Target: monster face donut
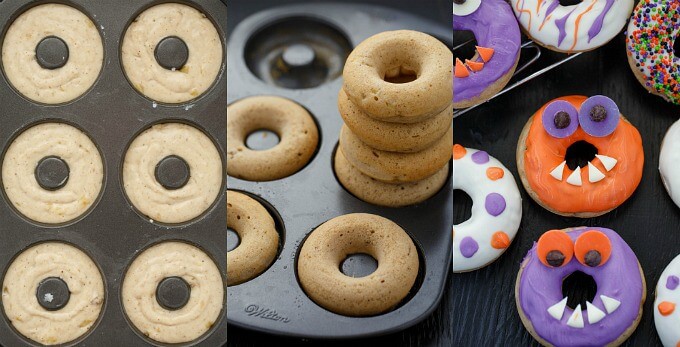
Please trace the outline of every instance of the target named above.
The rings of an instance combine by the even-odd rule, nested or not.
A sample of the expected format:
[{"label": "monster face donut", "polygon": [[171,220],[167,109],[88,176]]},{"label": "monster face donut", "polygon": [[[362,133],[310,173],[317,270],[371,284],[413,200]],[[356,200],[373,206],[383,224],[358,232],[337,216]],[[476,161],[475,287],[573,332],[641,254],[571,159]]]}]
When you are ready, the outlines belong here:
[{"label": "monster face donut", "polygon": [[508,4],[502,0],[454,0],[453,9],[453,29],[472,31],[478,44],[477,53],[472,59],[462,61],[456,58],[454,78],[454,108],[458,109],[469,107],[487,100],[503,88],[512,76],[517,65],[521,43],[521,35],[518,25]]},{"label": "monster face donut", "polygon": [[617,105],[609,98],[602,96],[585,97],[581,96],[570,96],[556,99],[541,108],[528,122],[521,134],[517,150],[518,168],[523,185],[533,199],[543,207],[556,214],[586,218],[602,215],[617,207],[630,197],[640,183],[644,159],[641,136],[635,127],[620,115]]},{"label": "monster face donut", "polygon": [[559,0],[511,0],[511,4],[519,22],[523,29],[532,40],[549,49],[567,53],[593,50],[607,43],[622,30],[630,15],[634,5],[634,0],[584,0],[574,5],[561,5]]},{"label": "monster face donut", "polygon": [[454,227],[453,243],[453,272],[464,272],[473,270],[483,267],[497,259],[507,248],[514,238],[520,225],[521,215],[521,197],[513,176],[500,162],[483,151],[465,148],[459,145],[454,145],[453,150],[454,163],[455,167],[453,189],[460,189],[467,193],[473,199],[472,218]]},{"label": "monster face donut", "polygon": [[637,6],[629,23],[627,32],[626,43],[629,63],[638,81],[650,92],[660,96],[671,103],[680,104],[680,72],[678,62],[674,52],[674,43],[680,32],[680,2],[672,0],[641,0]]},{"label": "monster face donut", "polygon": [[667,347],[673,347],[680,346],[680,331],[678,327],[680,324],[680,310],[676,310],[676,305],[680,303],[680,256],[677,256],[663,271],[656,287],[656,298],[654,304],[654,320],[657,332],[663,345]]},{"label": "monster face donut", "polygon": [[[516,304],[523,324],[535,339],[545,346],[618,346],[630,336],[639,323],[645,298],[646,286],[643,273],[635,254],[622,238],[613,229],[580,227],[572,229],[548,231],[540,237],[525,257],[518,275],[515,292]],[[574,285],[583,288],[588,278],[595,282],[596,289],[594,295],[571,296],[565,293],[563,282],[574,277],[584,279]]]},{"label": "monster face donut", "polygon": [[659,169],[663,183],[667,191],[676,205],[680,206],[680,176],[678,163],[680,162],[680,120],[672,125],[666,134],[662,143],[659,161]]}]

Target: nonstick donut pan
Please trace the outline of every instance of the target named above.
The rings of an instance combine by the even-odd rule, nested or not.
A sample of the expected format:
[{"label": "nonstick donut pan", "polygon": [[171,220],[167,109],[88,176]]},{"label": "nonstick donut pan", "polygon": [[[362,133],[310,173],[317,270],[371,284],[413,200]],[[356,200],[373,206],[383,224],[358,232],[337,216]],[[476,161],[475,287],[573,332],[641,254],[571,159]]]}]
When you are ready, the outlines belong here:
[{"label": "nonstick donut pan", "polygon": [[[435,196],[420,204],[402,208],[383,208],[363,202],[344,189],[334,175],[332,158],[337,145],[342,121],[337,108],[337,96],[342,84],[341,72],[347,54],[363,40],[379,32],[401,29],[411,29],[431,34],[452,47],[451,27],[392,9],[370,5],[339,3],[311,3],[302,5],[288,5],[259,12],[237,24],[228,41],[228,102],[232,103],[249,96],[274,95],[291,99],[306,108],[316,120],[320,133],[319,149],[309,164],[292,176],[270,182],[254,182],[228,177],[228,188],[247,193],[264,203],[276,220],[281,242],[278,257],[264,273],[244,283],[228,287],[228,322],[233,325],[275,334],[300,337],[329,339],[373,336],[401,330],[425,318],[439,303],[451,265],[452,187],[450,180]],[[388,218],[400,225],[410,234],[419,250],[421,263],[418,278],[410,294],[393,310],[380,315],[358,318],[335,314],[314,303],[301,288],[296,275],[297,256],[306,236],[322,223],[337,216],[356,212],[372,213]],[[372,272],[376,265],[371,257],[351,256],[341,264],[344,274]],[[276,135],[264,131],[251,134],[245,143],[252,149],[270,148],[277,143]],[[298,68],[287,75],[277,74],[268,69],[267,52],[283,53],[284,63]],[[228,250],[239,246],[238,234],[228,229]],[[300,68],[308,62],[322,60],[323,74],[314,67]],[[322,46],[320,56],[310,58],[310,47]]]},{"label": "nonstick donut pan", "polygon": [[[60,122],[70,124],[87,134],[100,151],[104,169],[104,182],[99,196],[91,209],[75,221],[59,225],[46,225],[29,220],[15,209],[2,189],[0,200],[0,271],[3,277],[13,259],[29,246],[48,241],[61,241],[75,246],[86,253],[99,268],[104,281],[105,297],[101,314],[87,334],[65,345],[100,346],[165,346],[150,339],[134,328],[124,313],[121,297],[121,287],[125,272],[134,258],[149,246],[168,240],[178,240],[197,246],[214,260],[223,276],[226,272],[225,216],[226,200],[226,176],[223,180],[218,200],[201,216],[182,224],[164,224],[153,221],[136,210],[126,196],[122,182],[123,159],[129,145],[138,134],[157,123],[180,122],[192,125],[204,132],[215,144],[224,164],[226,143],[226,25],[227,5],[219,0],[173,0],[197,8],[214,22],[224,47],[224,57],[218,78],[207,92],[197,99],[184,104],[170,105],[155,102],[136,91],[127,80],[120,60],[120,47],[126,28],[142,11],[161,2],[154,0],[117,0],[113,1],[65,0],[46,1],[12,0],[0,2],[0,43],[14,19],[31,7],[48,3],[66,4],[88,15],[99,31],[104,46],[104,62],[100,75],[93,87],[82,96],[66,104],[46,105],[32,102],[13,89],[5,73],[0,74],[0,147],[3,155],[16,136],[33,125],[46,122]],[[35,173],[45,189],[54,189],[62,184],[68,171],[58,158],[44,158]],[[196,340],[178,345],[218,346],[226,343],[226,309],[223,308],[218,319],[206,334]],[[3,309],[0,315],[0,346],[37,346],[41,344],[23,337],[11,324]],[[176,278],[170,278],[158,288],[169,308],[185,298]],[[59,280],[47,279],[37,292],[54,294],[53,305],[59,305],[67,291]],[[173,157],[161,165],[169,169],[160,169],[167,185],[172,186],[183,179]],[[51,54],[61,51],[59,40],[48,40],[38,49],[45,64],[59,64]]]}]

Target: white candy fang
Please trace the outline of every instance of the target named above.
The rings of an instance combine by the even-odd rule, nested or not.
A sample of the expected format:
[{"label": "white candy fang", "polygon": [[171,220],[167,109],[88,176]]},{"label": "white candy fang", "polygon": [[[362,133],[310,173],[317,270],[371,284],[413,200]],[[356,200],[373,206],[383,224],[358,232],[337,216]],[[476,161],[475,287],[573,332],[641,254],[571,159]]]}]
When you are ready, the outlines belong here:
[{"label": "white candy fang", "polygon": [[565,297],[559,302],[555,304],[548,308],[548,313],[554,318],[558,320],[561,320],[565,310],[568,299],[569,298]]},{"label": "white candy fang", "polygon": [[567,183],[576,186],[582,186],[581,172],[581,168],[577,167],[573,172],[567,179]]},{"label": "white candy fang", "polygon": [[606,315],[604,312],[591,303],[590,302],[586,302],[587,311],[588,315],[588,320],[589,324],[594,324],[602,320]]},{"label": "white candy fang", "polygon": [[563,179],[563,171],[566,164],[566,161],[563,161],[563,162],[553,169],[550,174],[551,176],[560,181],[564,180]]},{"label": "white candy fang", "polygon": [[568,318],[567,324],[568,326],[576,328],[584,328],[584,322],[580,303],[573,312],[569,319]]},{"label": "white candy fang", "polygon": [[608,297],[604,295],[600,295],[600,297],[604,305],[607,312],[607,313],[611,314],[612,313],[620,306],[621,302],[615,299]]},{"label": "white candy fang", "polygon": [[607,171],[611,171],[617,163],[617,159],[610,157],[602,155],[596,155],[596,156],[602,163]]},{"label": "white candy fang", "polygon": [[589,176],[589,182],[594,183],[598,182],[604,179],[605,175],[599,170],[590,162],[588,162]]}]

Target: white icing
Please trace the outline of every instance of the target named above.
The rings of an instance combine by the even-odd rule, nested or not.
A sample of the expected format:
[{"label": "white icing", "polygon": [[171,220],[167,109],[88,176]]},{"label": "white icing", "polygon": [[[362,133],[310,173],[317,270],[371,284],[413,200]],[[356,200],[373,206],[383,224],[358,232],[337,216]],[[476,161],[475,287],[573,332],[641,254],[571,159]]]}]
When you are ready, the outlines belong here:
[{"label": "white icing", "polygon": [[607,312],[607,313],[611,314],[612,313],[620,306],[621,302],[617,300],[604,295],[600,295],[600,297]]},{"label": "white icing", "polygon": [[[506,233],[511,242],[514,238],[520,225],[522,211],[521,196],[515,180],[511,172],[503,164],[489,155],[489,162],[484,164],[475,164],[470,157],[479,150],[466,148],[465,156],[454,161],[453,190],[461,189],[470,196],[473,202],[471,218],[463,223],[454,226],[453,245],[453,272],[464,272],[480,268],[490,263],[499,257],[506,250],[493,248],[491,244],[493,234],[499,231]],[[498,193],[506,200],[506,208],[499,216],[493,217],[485,210],[485,202],[486,196],[491,193]],[[459,247],[461,240],[468,236],[473,238],[480,248],[471,258],[467,258],[462,255]],[[504,171],[504,176],[500,179],[493,181],[487,177],[486,171],[490,167],[498,167]]]},{"label": "white icing", "polygon": [[548,308],[548,312],[551,316],[557,320],[561,320],[565,310],[567,304],[568,298],[569,297],[565,297],[559,302],[555,304]]},{"label": "white icing", "polygon": [[600,321],[606,316],[605,312],[604,312],[591,303],[586,301],[586,305],[588,317],[588,323],[590,324],[594,324]]},{"label": "white icing", "polygon": [[588,162],[589,176],[589,182],[594,183],[598,182],[604,179],[605,175],[590,162]]},{"label": "white icing", "polygon": [[596,156],[602,163],[607,171],[611,171],[617,163],[617,159],[608,156],[602,155],[596,155]]},{"label": "white icing", "polygon": [[584,326],[583,313],[582,315],[581,305],[579,304],[576,308],[572,313],[572,314],[568,320],[567,323],[568,326],[576,328],[583,328]]},{"label": "white icing", "polygon": [[564,180],[563,179],[563,174],[564,168],[566,164],[566,161],[564,161],[551,171],[550,175],[556,179],[560,181]]},{"label": "white icing", "polygon": [[478,9],[481,4],[481,0],[468,0],[462,4],[458,4],[454,3],[453,6],[453,14],[457,16],[466,16],[474,12]]},{"label": "white icing", "polygon": [[[533,40],[541,43],[546,46],[554,47],[560,51],[574,52],[591,50],[605,44],[620,32],[630,17],[634,6],[634,0],[614,0],[613,4],[605,16],[600,32],[589,40],[589,31],[597,19],[606,9],[607,0],[584,1],[577,5],[567,6],[558,6],[548,15],[548,10],[553,3],[559,0],[512,0],[511,4],[519,22],[529,34]],[[556,21],[564,18],[569,15],[564,25],[565,33],[563,41],[559,42],[560,31]],[[578,21],[578,31],[575,29]]]},{"label": "white icing", "polygon": [[680,286],[674,289],[667,288],[666,285],[669,276],[676,276],[680,277],[680,255],[674,258],[662,272],[656,287],[656,298],[653,306],[654,320],[657,332],[663,345],[667,347],[675,347],[680,339],[680,329],[677,328],[680,326],[680,311],[676,310],[666,316],[661,315],[658,309],[658,305],[664,301],[676,304],[680,304]]},{"label": "white icing", "polygon": [[582,186],[581,172],[581,168],[577,167],[567,179],[567,183],[568,183],[575,186]]},{"label": "white icing", "polygon": [[676,205],[680,206],[680,165],[677,164],[680,163],[680,121],[678,121],[670,127],[663,140],[661,147],[659,162],[659,169],[665,188]]}]

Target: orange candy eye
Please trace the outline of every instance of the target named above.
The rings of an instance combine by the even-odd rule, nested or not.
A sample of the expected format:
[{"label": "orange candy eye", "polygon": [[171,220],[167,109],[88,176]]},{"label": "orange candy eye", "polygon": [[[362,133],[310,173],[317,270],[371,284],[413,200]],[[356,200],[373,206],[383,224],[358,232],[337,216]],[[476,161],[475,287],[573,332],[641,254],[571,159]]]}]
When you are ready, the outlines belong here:
[{"label": "orange candy eye", "polygon": [[607,262],[611,254],[611,243],[608,237],[602,232],[594,230],[589,230],[580,235],[576,241],[574,247],[576,258],[582,264],[591,267],[601,266]]},{"label": "orange candy eye", "polygon": [[543,264],[549,267],[559,267],[568,263],[572,259],[574,251],[574,246],[569,236],[564,232],[560,230],[552,230],[545,233],[539,238],[537,246],[537,251],[539,259]]}]

